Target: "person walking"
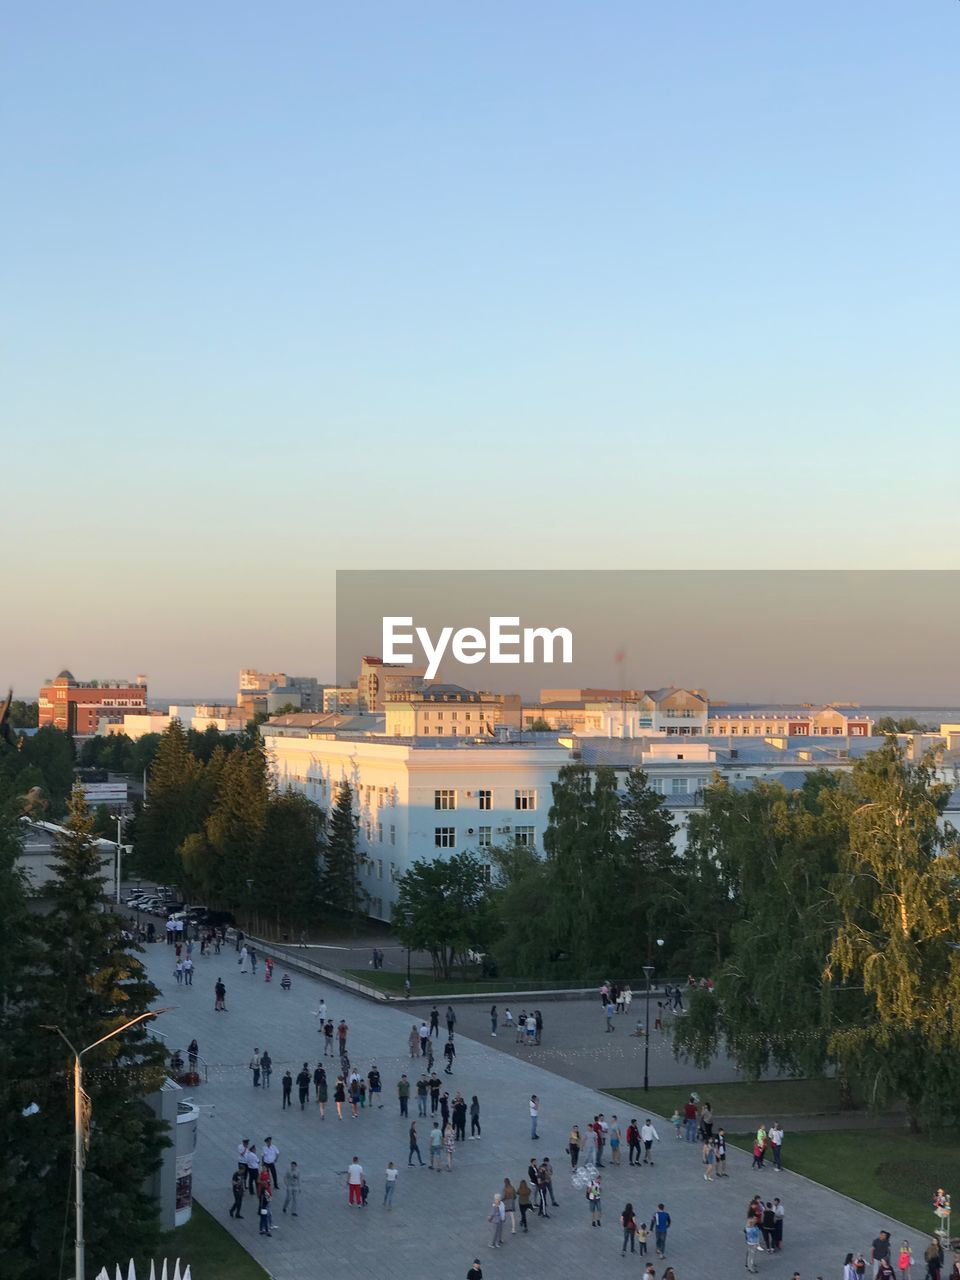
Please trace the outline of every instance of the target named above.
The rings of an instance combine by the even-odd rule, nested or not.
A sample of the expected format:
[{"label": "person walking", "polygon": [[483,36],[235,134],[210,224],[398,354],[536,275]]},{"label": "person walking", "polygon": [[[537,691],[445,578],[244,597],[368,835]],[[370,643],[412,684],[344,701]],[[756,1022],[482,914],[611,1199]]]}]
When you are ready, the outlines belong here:
[{"label": "person walking", "polygon": [[401,1117],[408,1117],[408,1105],[410,1093],[410,1082],[404,1072],[398,1082],[397,1089],[400,1113]]},{"label": "person walking", "polygon": [[453,1039],[451,1035],[444,1047],[444,1056],[446,1060],[446,1065],[444,1069],[444,1074],[452,1074],[453,1059],[456,1055],[456,1052]]},{"label": "person walking", "polygon": [[467,1105],[461,1094],[457,1092],[452,1109],[452,1121],[456,1141],[464,1141],[466,1137],[466,1131]]},{"label": "person walking", "polygon": [[409,1055],[412,1061],[422,1055],[422,1043],[420,1033],[417,1024],[413,1023],[408,1038]]},{"label": "person walking", "polygon": [[358,1207],[362,1207],[362,1186],[364,1178],[364,1172],[356,1153],[348,1167],[347,1175],[348,1195],[348,1205],[356,1204]]},{"label": "person walking", "polygon": [[505,1214],[509,1219],[511,1226],[511,1234],[516,1234],[516,1192],[509,1178],[505,1177],[502,1193],[502,1202]]},{"label": "person walking", "polygon": [[334,1099],[338,1120],[343,1120],[343,1105],[346,1099],[346,1089],[344,1080],[342,1075],[339,1075],[336,1080],[334,1092]]},{"label": "person walking", "polygon": [[184,984],[192,986],[194,967],[192,958],[189,954],[183,962],[183,974]]},{"label": "person walking", "polygon": [[[382,1106],[380,1099],[382,1092],[382,1082],[381,1075],[375,1061],[367,1074],[367,1080],[369,1092],[369,1101],[371,1110],[375,1107],[382,1110]],[[409,1097],[409,1083],[407,1086],[407,1097]]]},{"label": "person walking", "polygon": [[532,1095],[529,1103],[530,1125],[530,1132],[531,1140],[538,1140],[538,1134],[537,1130],[539,1114],[539,1100],[536,1094]]},{"label": "person walking", "polygon": [[431,1116],[435,1114],[438,1108],[442,1083],[434,1070],[428,1082],[429,1086],[431,1109]]},{"label": "person walking", "polygon": [[233,1204],[229,1211],[229,1217],[242,1219],[243,1215],[241,1211],[243,1203],[245,1188],[245,1174],[238,1168],[233,1172],[231,1186],[233,1197]]},{"label": "person walking", "polygon": [[492,1208],[487,1221],[493,1224],[493,1233],[489,1247],[494,1248],[502,1247],[503,1228],[505,1216],[505,1212],[501,1197],[498,1192],[493,1198]]},{"label": "person walking", "polygon": [[255,1195],[257,1190],[257,1181],[260,1168],[259,1156],[256,1150],[255,1144],[250,1144],[247,1149],[245,1156],[246,1171],[248,1191],[250,1195]]},{"label": "person walking", "polygon": [[319,1104],[320,1096],[320,1087],[322,1082],[325,1078],[325,1072],[321,1062],[318,1062],[313,1071],[313,1082],[315,1093],[315,1101]]},{"label": "person walking", "polygon": [[628,1242],[632,1254],[636,1249],[636,1231],[637,1225],[636,1218],[632,1204],[627,1202],[620,1217],[620,1224],[623,1230],[623,1238],[622,1255],[626,1254]]},{"label": "person walking", "polygon": [[670,1214],[666,1211],[663,1203],[659,1203],[651,1221],[651,1227],[655,1235],[656,1256],[661,1259],[665,1257],[665,1252],[667,1235],[671,1222]]},{"label": "person walking", "polygon": [[712,1140],[705,1138],[703,1143],[702,1152],[702,1158],[704,1166],[704,1180],[710,1182],[714,1181],[714,1177],[716,1161],[716,1155],[715,1146]]},{"label": "person walking", "polygon": [[520,1214],[522,1232],[527,1234],[528,1230],[526,1219],[532,1205],[532,1194],[530,1186],[526,1179],[522,1179],[517,1187],[517,1202]]},{"label": "person walking", "polygon": [[615,1031],[613,1020],[615,1012],[614,1004],[609,999],[605,1007],[606,1027],[606,1032],[610,1033]]},{"label": "person walking", "polygon": [[586,1189],[586,1198],[590,1209],[591,1221],[591,1226],[599,1228],[602,1224],[601,1214],[602,1204],[602,1196],[601,1175],[597,1173],[589,1182]]},{"label": "person walking", "polygon": [[282,1111],[292,1106],[292,1101],[291,1097],[293,1082],[293,1076],[288,1068],[282,1078]]},{"label": "person walking", "polygon": [[615,1166],[620,1166],[620,1151],[622,1138],[617,1115],[612,1115],[610,1123],[609,1134],[609,1139],[611,1154],[611,1163]]},{"label": "person walking", "polygon": [[226,1011],[225,1001],[226,993],[226,987],[221,978],[218,978],[215,984],[215,1011]]},{"label": "person walking", "polygon": [[632,1167],[635,1165],[639,1167],[641,1160],[641,1149],[640,1132],[637,1121],[634,1117],[628,1125],[626,1133],[626,1139],[628,1147],[628,1164]]},{"label": "person walking", "polygon": [[576,1170],[578,1165],[580,1149],[582,1144],[580,1131],[578,1125],[574,1124],[569,1135],[566,1151],[570,1158],[571,1166],[571,1170]]},{"label": "person walking", "polygon": [[323,1024],[324,1044],[324,1057],[328,1056],[334,1056],[333,1044],[334,1028],[334,1024],[332,1019],[328,1018]]},{"label": "person walking", "polygon": [[399,1172],[392,1160],[390,1160],[385,1171],[385,1185],[383,1207],[392,1210],[393,1204],[393,1199]]},{"label": "person walking", "polygon": [[253,1087],[260,1087],[261,1063],[259,1048],[255,1047],[249,1064],[249,1068],[252,1074],[252,1079]]},{"label": "person walking", "polygon": [[264,1088],[270,1088],[270,1083],[272,1072],[272,1060],[266,1047],[261,1055],[261,1061],[262,1083]]},{"label": "person walking", "polygon": [[470,1135],[470,1140],[479,1139],[481,1136],[480,1113],[480,1106],[477,1094],[473,1095],[469,1109],[471,1130]]},{"label": "person walking", "polygon": [[241,974],[245,974],[247,970],[248,950],[245,944],[240,948],[239,959],[239,969]]},{"label": "person walking", "polygon": [[447,1172],[452,1172],[455,1146],[455,1133],[452,1125],[449,1122],[445,1127],[443,1133],[443,1144],[446,1155]]},{"label": "person walking", "polygon": [[426,1117],[427,1113],[427,1102],[429,1090],[429,1086],[427,1078],[425,1074],[421,1073],[416,1085],[417,1100],[418,1108],[418,1116],[422,1117]]},{"label": "person walking", "polygon": [[684,1137],[687,1142],[694,1142],[696,1139],[697,1121],[697,1107],[695,1099],[692,1094],[684,1106]]},{"label": "person walking", "polygon": [[537,1199],[537,1216],[548,1218],[551,1216],[547,1213],[546,1192],[545,1185],[535,1157],[531,1156],[527,1175],[531,1188]]},{"label": "person walking", "polygon": [[649,1234],[649,1229],[645,1221],[637,1221],[636,1235],[638,1252],[641,1257],[647,1255],[647,1242]]},{"label": "person walking", "polygon": [[640,1134],[644,1150],[644,1154],[643,1163],[653,1165],[654,1162],[650,1154],[654,1140],[659,1143],[660,1139],[650,1117],[648,1117],[641,1129]]},{"label": "person walking", "polygon": [[342,1018],[337,1026],[337,1033],[339,1052],[341,1057],[346,1053],[346,1049],[348,1032],[348,1024]]},{"label": "person walking", "polygon": [[718,1178],[728,1176],[726,1168],[726,1140],[724,1128],[720,1128],[714,1140]]},{"label": "person walking", "polygon": [[785,1213],[784,1206],[779,1198],[775,1197],[773,1201],[773,1206],[775,1218],[775,1222],[773,1242],[775,1251],[781,1251],[782,1247]]},{"label": "person walking", "polygon": [[429,1028],[431,1036],[435,1036],[439,1039],[440,1030],[439,1023],[439,1011],[436,1005],[433,1005],[430,1012],[430,1016]]},{"label": "person walking", "polygon": [[453,1038],[456,1021],[456,1016],[452,1006],[449,1003],[446,1012],[446,1022],[449,1038]]},{"label": "person walking", "polygon": [[924,1257],[929,1280],[940,1280],[944,1259],[944,1254],[939,1239],[934,1236],[925,1250]]},{"label": "person walking", "polygon": [[287,1213],[288,1207],[292,1207],[291,1216],[298,1216],[298,1198],[301,1187],[299,1168],[297,1161],[291,1161],[289,1168],[284,1177],[285,1198],[282,1208],[283,1214]]},{"label": "person walking", "polygon": [[408,1167],[412,1167],[415,1154],[422,1168],[424,1164],[418,1143],[416,1123],[414,1121],[409,1128],[409,1150]]},{"label": "person walking", "polygon": [[274,1188],[279,1189],[279,1181],[277,1171],[277,1163],[280,1152],[273,1142],[272,1136],[266,1136],[262,1153],[262,1162],[270,1177]]},{"label": "person walking", "polygon": [[768,1136],[773,1158],[773,1166],[776,1171],[782,1171],[782,1145],[784,1137],[784,1132],[782,1127],[779,1122],[775,1122],[770,1128],[768,1132]]},{"label": "person walking", "polygon": [[761,1247],[760,1238],[761,1233],[755,1218],[750,1216],[747,1220],[744,1230],[746,1252],[745,1257],[745,1266],[747,1271],[754,1274],[758,1273],[757,1260],[757,1255]]},{"label": "person walking", "polygon": [[268,1236],[272,1235],[271,1203],[272,1193],[268,1182],[260,1185],[258,1200],[259,1234]]},{"label": "person walking", "polygon": [[311,1078],[307,1062],[304,1062],[301,1069],[296,1078],[301,1112],[305,1110],[310,1088]]},{"label": "person walking", "polygon": [[429,1167],[433,1170],[440,1171],[441,1154],[443,1142],[443,1136],[438,1122],[435,1119],[429,1138]]},{"label": "person walking", "polygon": [[764,1247],[767,1252],[772,1252],[774,1244],[775,1216],[772,1201],[767,1201],[761,1212],[760,1224]]},{"label": "person walking", "polygon": [[889,1231],[882,1229],[872,1243],[869,1258],[872,1265],[873,1280],[876,1280],[880,1262],[890,1257],[890,1235]]},{"label": "person walking", "polygon": [[182,985],[183,979],[183,968],[182,961],[177,957],[174,967],[174,975],[177,985]]},{"label": "person walking", "polygon": [[187,1050],[189,1069],[191,1073],[196,1073],[198,1064],[199,1052],[199,1046],[195,1037],[190,1041]]},{"label": "person walking", "polygon": [[903,1280],[910,1280],[911,1274],[911,1269],[914,1261],[912,1252],[908,1239],[902,1241],[898,1255],[898,1269]]},{"label": "person walking", "polygon": [[543,1023],[542,1012],[538,1008],[534,1013],[535,1026],[534,1043],[539,1046],[541,1042]]},{"label": "person walking", "polygon": [[497,1005],[492,1005],[490,1010],[491,1032],[491,1037],[497,1038],[498,1018]]},{"label": "person walking", "polygon": [[553,1188],[553,1172],[549,1157],[544,1157],[541,1162],[540,1167],[540,1182],[544,1189],[544,1200],[548,1195],[552,1207],[558,1207],[558,1203],[554,1197]]},{"label": "person walking", "polygon": [[430,1038],[430,1028],[425,1020],[421,1020],[418,1030],[420,1052],[420,1056],[426,1056],[428,1050]]}]

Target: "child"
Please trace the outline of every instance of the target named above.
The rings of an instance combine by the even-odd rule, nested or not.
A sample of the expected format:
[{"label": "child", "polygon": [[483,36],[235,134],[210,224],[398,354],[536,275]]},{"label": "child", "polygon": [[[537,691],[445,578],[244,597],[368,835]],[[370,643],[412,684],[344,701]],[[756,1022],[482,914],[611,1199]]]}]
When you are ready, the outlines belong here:
[{"label": "child", "polygon": [[284,992],[288,992],[291,988],[292,982],[288,973],[284,973],[280,984]]},{"label": "child", "polygon": [[368,1185],[365,1177],[362,1176],[360,1193],[361,1195],[361,1207],[366,1207],[369,1194],[369,1185]]},{"label": "child", "polygon": [[649,1233],[649,1229],[646,1222],[641,1221],[637,1223],[636,1232],[636,1237],[640,1256],[647,1254],[647,1241]]},{"label": "child", "polygon": [[682,1119],[678,1110],[675,1108],[671,1118],[671,1122],[675,1129],[675,1135],[677,1140],[682,1140],[681,1128],[682,1124]]},{"label": "child", "polygon": [[905,1280],[909,1280],[911,1268],[913,1261],[913,1257],[908,1240],[903,1240],[900,1248],[897,1265],[901,1275]]},{"label": "child", "polygon": [[663,1031],[662,1020],[663,1006],[662,1001],[658,1001],[655,1018],[655,1030],[659,1031]]}]

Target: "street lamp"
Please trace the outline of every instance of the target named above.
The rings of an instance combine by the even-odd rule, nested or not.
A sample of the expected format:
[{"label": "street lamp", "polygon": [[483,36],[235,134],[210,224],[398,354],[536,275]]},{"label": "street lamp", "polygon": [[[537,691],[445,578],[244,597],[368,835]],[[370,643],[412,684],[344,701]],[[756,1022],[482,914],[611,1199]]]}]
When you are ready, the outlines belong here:
[{"label": "street lamp", "polygon": [[[406,988],[408,997],[411,989],[411,948],[409,942],[409,931],[408,933],[407,956],[407,965]],[[409,910],[404,912],[404,922],[408,932],[412,921],[412,914]]]},{"label": "street lamp", "polygon": [[122,826],[125,815],[120,813],[110,815],[117,824],[116,857],[116,872],[115,899],[117,904],[121,903],[121,858],[123,847],[121,843],[122,833]]},{"label": "street lamp", "polygon": [[58,1025],[40,1024],[46,1029],[55,1031],[66,1044],[74,1056],[73,1084],[74,1094],[74,1157],[75,1191],[75,1280],[85,1280],[85,1249],[84,1232],[83,1169],[84,1165],[83,1120],[82,1057],[88,1052],[133,1026],[150,1018],[156,1017],[168,1010],[160,1009],[146,1012],[120,1026],[78,1052]]},{"label": "street lamp", "polygon": [[644,965],[643,970],[646,980],[646,1019],[644,1065],[644,1092],[649,1091],[649,1050],[650,1028],[650,1008],[651,978],[655,968],[651,965]]},{"label": "street lamp", "polygon": [[138,877],[136,888],[137,895],[135,908],[136,912],[136,925],[137,941],[140,942],[140,893],[142,880]]}]

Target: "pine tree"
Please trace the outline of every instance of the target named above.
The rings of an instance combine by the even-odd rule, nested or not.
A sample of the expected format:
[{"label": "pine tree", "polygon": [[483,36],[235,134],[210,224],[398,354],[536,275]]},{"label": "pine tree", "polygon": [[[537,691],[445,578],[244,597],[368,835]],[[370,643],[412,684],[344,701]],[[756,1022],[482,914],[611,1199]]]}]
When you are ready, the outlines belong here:
[{"label": "pine tree", "polygon": [[279,933],[284,926],[301,928],[316,919],[320,894],[320,868],[325,842],[326,814],[299,792],[286,791],[269,797],[261,853],[262,865],[267,874],[262,881],[261,906],[264,915],[269,914]]},{"label": "pine tree", "polygon": [[205,826],[205,835],[212,854],[213,864],[209,875],[210,895],[218,905],[235,906],[243,903],[251,913],[256,910],[270,871],[260,856],[266,823],[269,788],[265,756],[259,741],[246,749],[231,751],[223,760],[219,775],[216,798]]},{"label": "pine tree", "polygon": [[161,736],[149,776],[146,803],[131,832],[137,861],[143,873],[164,882],[180,883],[179,847],[188,835],[200,829],[203,819],[202,767],[188,748],[187,736],[179,720],[174,719]]},{"label": "pine tree", "polygon": [[[103,879],[99,850],[92,837],[92,822],[79,786],[72,792],[66,833],[57,843],[53,881],[44,892],[48,910],[40,924],[44,950],[34,975],[34,988],[43,1023],[57,1026],[79,1050],[147,1010],[157,994],[135,953],[139,948],[122,940],[120,918],[102,909]],[[154,1251],[158,1230],[156,1206],[144,1185],[158,1165],[165,1139],[162,1125],[145,1106],[144,1097],[157,1089],[164,1079],[162,1046],[140,1025],[117,1035],[85,1057],[85,1085],[93,1109],[85,1171],[87,1259],[91,1275],[103,1265]],[[21,1127],[22,1184],[30,1189],[16,1247],[25,1280],[44,1280],[59,1273],[64,1206],[69,1203],[72,1167],[72,1099],[69,1055],[57,1034],[35,1026],[29,1049],[33,1096],[41,1111]]]},{"label": "pine tree", "polygon": [[324,857],[325,864],[321,880],[321,895],[325,902],[334,909],[355,918],[365,909],[369,897],[360,886],[357,844],[358,820],[353,811],[353,792],[349,782],[343,781],[338,788],[328,827],[329,832]]}]

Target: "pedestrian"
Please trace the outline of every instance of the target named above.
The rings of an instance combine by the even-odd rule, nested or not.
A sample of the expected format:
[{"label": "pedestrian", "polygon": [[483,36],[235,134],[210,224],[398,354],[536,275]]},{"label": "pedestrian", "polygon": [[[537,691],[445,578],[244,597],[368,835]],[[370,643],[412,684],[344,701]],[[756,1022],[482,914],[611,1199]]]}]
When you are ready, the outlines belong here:
[{"label": "pedestrian", "polygon": [[537,1198],[537,1216],[548,1218],[551,1217],[547,1211],[546,1188],[535,1157],[531,1156],[527,1175],[530,1183],[531,1189]]},{"label": "pedestrian", "polygon": [[241,973],[245,974],[247,970],[248,950],[245,944],[240,948],[239,959],[239,967]]},{"label": "pedestrian", "polygon": [[544,1157],[540,1165],[540,1181],[541,1185],[544,1189],[544,1202],[548,1194],[552,1207],[558,1207],[558,1203],[555,1199],[553,1191],[553,1172],[549,1157]]},{"label": "pedestrian", "polygon": [[470,1140],[479,1139],[481,1136],[480,1113],[480,1106],[477,1094],[473,1095],[470,1106],[470,1123],[471,1127]]},{"label": "pedestrian", "polygon": [[774,1244],[775,1215],[773,1209],[772,1201],[767,1201],[762,1210],[759,1224],[762,1233],[765,1251],[772,1252]]},{"label": "pedestrian", "polygon": [[749,1217],[744,1228],[744,1234],[746,1250],[745,1261],[745,1266],[749,1273],[758,1273],[757,1260],[757,1255],[761,1247],[760,1240],[760,1230],[754,1217]]},{"label": "pedestrian", "polygon": [[226,987],[220,977],[215,984],[215,1011],[226,1011],[225,1003]]},{"label": "pedestrian", "polygon": [[175,979],[178,985],[182,985],[183,979],[183,965],[181,959],[175,960],[174,973]]},{"label": "pedestrian", "polygon": [[259,1234],[268,1236],[272,1235],[271,1227],[272,1223],[270,1206],[272,1193],[268,1182],[260,1185],[258,1204],[259,1226]]},{"label": "pedestrian", "polygon": [[388,1210],[392,1210],[393,1204],[393,1199],[399,1172],[392,1160],[390,1160],[385,1171],[385,1187],[383,1204]]},{"label": "pedestrian", "polygon": [[498,1018],[498,1013],[496,1004],[491,1006],[490,1014],[491,1028],[491,1036],[496,1039],[497,1036]]},{"label": "pedestrian", "polygon": [[902,1242],[898,1256],[898,1269],[903,1280],[910,1280],[911,1270],[913,1262],[913,1256],[909,1241],[905,1239]]},{"label": "pedestrian", "polygon": [[418,1143],[416,1124],[415,1122],[410,1125],[409,1132],[409,1151],[408,1166],[412,1167],[413,1161],[413,1157],[415,1154],[422,1168],[424,1164]]},{"label": "pedestrian", "polygon": [[292,981],[288,973],[284,973],[281,979],[280,985],[285,994],[289,992],[292,986]]},{"label": "pedestrian", "polygon": [[334,1025],[333,1020],[328,1018],[323,1024],[324,1044],[324,1056],[334,1056],[333,1051],[333,1045]]},{"label": "pedestrian", "polygon": [[363,1169],[359,1162],[356,1153],[348,1167],[347,1175],[348,1195],[348,1205],[356,1204],[358,1207],[362,1207],[362,1197]]},{"label": "pedestrian", "polygon": [[397,1089],[400,1111],[400,1115],[404,1117],[408,1116],[408,1104],[410,1093],[410,1082],[404,1072],[398,1082]]},{"label": "pedestrian", "polygon": [[251,969],[251,973],[254,977],[256,973],[257,955],[254,947],[250,946],[248,949],[248,958]]},{"label": "pedestrian", "polygon": [[611,1161],[614,1166],[619,1166],[620,1162],[621,1133],[618,1122],[617,1116],[613,1115],[610,1122],[609,1139],[611,1154]]},{"label": "pedestrian", "polygon": [[943,1251],[939,1239],[934,1236],[925,1251],[924,1256],[929,1280],[940,1280],[944,1257]]},{"label": "pedestrian", "polygon": [[570,1156],[571,1170],[576,1170],[578,1163],[581,1146],[581,1135],[578,1125],[575,1124],[570,1131],[566,1153]]},{"label": "pedestrian", "polygon": [[635,1252],[636,1244],[635,1240],[637,1223],[632,1204],[628,1202],[625,1206],[620,1217],[620,1224],[623,1229],[623,1238],[622,1255],[626,1254],[628,1242],[631,1253]]},{"label": "pedestrian", "polygon": [[247,1149],[245,1157],[248,1191],[251,1195],[255,1195],[257,1190],[257,1182],[260,1169],[260,1165],[259,1156],[256,1150],[255,1144],[251,1144]]},{"label": "pedestrian", "polygon": [[696,1100],[692,1094],[684,1106],[684,1134],[686,1142],[694,1142],[696,1138],[697,1118],[697,1111]]},{"label": "pedestrian", "polygon": [[770,1128],[768,1135],[773,1157],[773,1166],[776,1171],[782,1171],[782,1165],[781,1160],[782,1152],[781,1150],[784,1137],[784,1132],[779,1122],[775,1122]]},{"label": "pedestrian", "polygon": [[614,1004],[609,999],[605,1008],[606,1024],[606,1032],[614,1032],[615,1028],[613,1024],[613,1019],[615,1011]]},{"label": "pedestrian", "polygon": [[196,1073],[197,1069],[199,1053],[198,1041],[194,1037],[189,1044],[187,1050],[189,1069],[192,1073]]},{"label": "pedestrian", "polygon": [[318,1020],[318,1033],[322,1033],[327,1019],[327,1009],[325,999],[321,997],[314,1015]]},{"label": "pedestrian", "polygon": [[890,1232],[882,1228],[872,1243],[870,1253],[870,1261],[872,1265],[873,1278],[876,1280],[880,1262],[890,1256]]},{"label": "pedestrian", "polygon": [[252,1074],[253,1087],[260,1087],[261,1065],[261,1060],[259,1048],[255,1047],[249,1064],[249,1068]]},{"label": "pedestrian", "polygon": [[337,1027],[337,1032],[339,1051],[341,1058],[346,1052],[346,1048],[348,1032],[348,1024],[342,1018]]},{"label": "pedestrian", "polygon": [[521,1011],[517,1022],[515,1043],[523,1045],[526,1041],[526,1024],[527,1016],[525,1011]]},{"label": "pedestrian", "polygon": [[700,1125],[702,1137],[706,1140],[711,1140],[713,1136],[713,1114],[711,1105],[708,1101],[703,1104],[700,1116]]},{"label": "pedestrian", "polygon": [[429,1168],[440,1171],[441,1154],[443,1141],[443,1136],[438,1122],[435,1120],[432,1127],[429,1140]]},{"label": "pedestrian", "polygon": [[509,1178],[505,1177],[502,1194],[502,1200],[505,1216],[509,1219],[511,1226],[511,1235],[516,1233],[516,1192]]},{"label": "pedestrian", "polygon": [[420,1056],[426,1056],[428,1048],[428,1044],[430,1039],[430,1030],[425,1020],[421,1020],[419,1027]]},{"label": "pedestrian", "polygon": [[636,1235],[638,1250],[640,1256],[645,1256],[647,1252],[647,1242],[649,1234],[649,1229],[645,1221],[637,1221]]},{"label": "pedestrian", "polygon": [[513,1028],[514,1022],[512,1013],[509,1007],[505,1007],[503,1015],[504,1025],[509,1032]]},{"label": "pedestrian", "polygon": [[439,1078],[434,1071],[429,1080],[429,1087],[431,1107],[431,1115],[435,1114],[439,1104],[440,1091],[442,1086]]},{"label": "pedestrian", "polygon": [[448,1173],[453,1171],[453,1164],[455,1144],[455,1135],[453,1126],[448,1123],[443,1130],[443,1144],[446,1157],[447,1169]]},{"label": "pedestrian", "polygon": [[311,1078],[307,1062],[304,1062],[296,1080],[301,1111],[305,1110],[310,1088]]},{"label": "pedestrian", "polygon": [[270,1088],[270,1082],[272,1071],[272,1059],[269,1054],[267,1049],[265,1048],[261,1055],[261,1062],[262,1082],[264,1088]]},{"label": "pedestrian", "polygon": [[605,1009],[607,1004],[610,990],[610,986],[608,982],[604,982],[601,986],[599,991],[601,1007]]},{"label": "pedestrian", "polygon": [[277,1170],[277,1163],[280,1152],[273,1142],[272,1136],[268,1136],[265,1141],[262,1153],[262,1163],[272,1181],[273,1186],[276,1190],[279,1186]]},{"label": "pedestrian", "polygon": [[716,1160],[716,1154],[714,1144],[710,1139],[705,1139],[703,1143],[702,1152],[702,1158],[704,1166],[704,1180],[712,1182],[714,1179]]},{"label": "pedestrian", "polygon": [[534,1011],[535,1029],[535,1044],[540,1046],[541,1040],[543,1023],[542,1012],[538,1009]]},{"label": "pedestrian", "polygon": [[650,1154],[652,1147],[654,1141],[661,1141],[652,1121],[648,1116],[640,1131],[640,1136],[643,1144],[644,1154],[643,1163],[653,1165],[654,1162]]},{"label": "pedestrian", "polygon": [[297,1161],[291,1161],[289,1168],[284,1177],[285,1197],[282,1209],[284,1215],[291,1206],[291,1216],[298,1216],[298,1197],[301,1187],[299,1168]]},{"label": "pedestrian", "polygon": [[[369,1100],[371,1109],[375,1106],[379,1109],[381,1109],[380,1097],[382,1093],[382,1082],[381,1075],[376,1063],[373,1063],[367,1075],[367,1080],[369,1092]],[[407,1096],[409,1096],[409,1084],[407,1090]]]},{"label": "pedestrian", "polygon": [[765,1127],[761,1124],[758,1128],[754,1144],[753,1153],[754,1158],[752,1167],[761,1170],[764,1168],[764,1160],[768,1144],[768,1136]]},{"label": "pedestrian", "polygon": [[430,1012],[430,1020],[429,1027],[430,1035],[439,1038],[440,1031],[439,1022],[440,1015],[437,1006],[433,1005]]},{"label": "pedestrian", "polygon": [[665,1253],[667,1233],[671,1224],[670,1214],[665,1209],[663,1203],[659,1203],[651,1221],[651,1227],[655,1235],[656,1254],[658,1258],[665,1258]]},{"label": "pedestrian", "polygon": [[454,1029],[456,1022],[456,1016],[452,1006],[449,1003],[446,1012],[446,1023],[448,1031],[448,1035],[452,1040],[454,1033]]},{"label": "pedestrian", "polygon": [[538,1134],[537,1130],[539,1114],[539,1099],[535,1094],[530,1097],[529,1107],[531,1138],[533,1140],[538,1140]]},{"label": "pedestrian", "polygon": [[452,1112],[452,1117],[455,1139],[457,1141],[464,1141],[466,1138],[466,1132],[467,1104],[459,1092],[455,1097]]},{"label": "pedestrian", "polygon": [[193,974],[194,970],[194,964],[189,954],[183,962],[183,977],[185,985],[192,985]]},{"label": "pedestrian", "polygon": [[413,1024],[408,1037],[408,1041],[409,1055],[411,1059],[415,1059],[423,1054],[422,1042],[417,1024]]},{"label": "pedestrian", "polygon": [[288,1067],[282,1078],[282,1110],[288,1109],[286,1107],[292,1106],[291,1093],[292,1093],[293,1079],[291,1072]]},{"label": "pedestrian", "polygon": [[483,1276],[479,1259],[475,1259],[466,1276],[466,1280],[483,1280]]},{"label": "pedestrian", "polygon": [[586,1197],[590,1209],[591,1227],[601,1227],[602,1223],[601,1218],[602,1198],[601,1175],[597,1174],[589,1181],[586,1190]]},{"label": "pedestrian", "polygon": [[536,1026],[535,1015],[531,1013],[527,1015],[526,1026],[526,1034],[528,1047],[536,1044],[537,1028]]},{"label": "pedestrian", "polygon": [[503,1226],[505,1217],[505,1212],[501,1197],[498,1192],[493,1198],[492,1208],[487,1221],[493,1224],[493,1233],[489,1247],[494,1248],[502,1247]]},{"label": "pedestrian", "polygon": [[531,1206],[532,1197],[531,1193],[531,1189],[526,1179],[521,1179],[517,1189],[517,1201],[519,1209],[521,1221],[521,1231],[527,1234],[528,1230],[526,1218]]},{"label": "pedestrian", "polygon": [[726,1141],[724,1128],[720,1128],[715,1139],[715,1145],[717,1169],[717,1178],[728,1176],[726,1169]]},{"label": "pedestrian", "polygon": [[640,1132],[635,1118],[630,1121],[626,1131],[626,1139],[628,1147],[628,1163],[631,1167],[635,1165],[639,1166],[641,1162],[640,1155],[641,1150],[640,1137]]},{"label": "pedestrian", "polygon": [[444,1074],[452,1074],[453,1059],[456,1055],[452,1034],[444,1046],[444,1056],[446,1061],[446,1065],[444,1069]]},{"label": "pedestrian", "polygon": [[351,1112],[351,1118],[358,1118],[358,1109],[360,1098],[360,1084],[359,1077],[354,1074],[350,1077],[348,1085],[348,1093]]},{"label": "pedestrian", "polygon": [[418,1112],[418,1116],[426,1117],[427,1113],[427,1102],[429,1090],[429,1085],[425,1073],[421,1073],[416,1085]]},{"label": "pedestrian", "polygon": [[785,1213],[784,1207],[778,1196],[773,1199],[773,1207],[775,1216],[774,1239],[774,1248],[776,1252],[782,1250],[782,1243]]},{"label": "pedestrian", "polygon": [[242,1218],[243,1216],[241,1211],[243,1202],[245,1185],[245,1174],[238,1168],[232,1175],[231,1187],[233,1196],[233,1204],[229,1211],[230,1218]]}]

